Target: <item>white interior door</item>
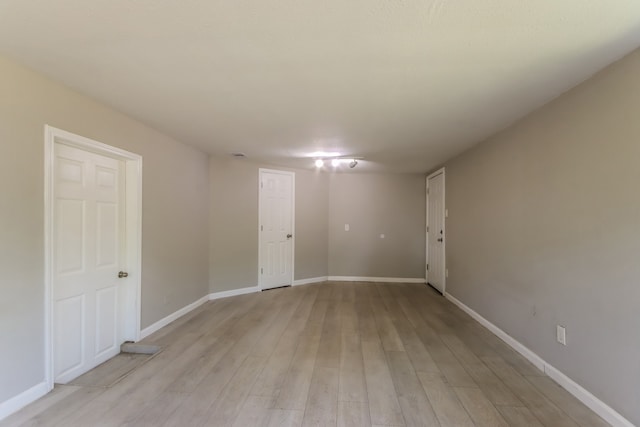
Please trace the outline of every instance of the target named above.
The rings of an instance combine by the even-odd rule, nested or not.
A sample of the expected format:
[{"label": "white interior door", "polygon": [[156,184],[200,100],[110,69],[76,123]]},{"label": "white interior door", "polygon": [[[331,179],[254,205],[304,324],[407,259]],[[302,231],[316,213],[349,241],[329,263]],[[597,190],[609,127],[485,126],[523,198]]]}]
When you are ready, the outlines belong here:
[{"label": "white interior door", "polygon": [[260,237],[259,242],[259,282],[261,289],[267,289],[289,285],[293,284],[294,246],[294,173],[260,169],[259,174],[260,181],[259,186]]},{"label": "white interior door", "polygon": [[427,282],[436,289],[443,294],[445,290],[446,269],[445,262],[445,192],[444,169],[431,175],[427,179],[427,266]]},{"label": "white interior door", "polygon": [[53,215],[53,348],[54,380],[59,383],[66,383],[119,353],[121,338],[121,323],[119,305],[119,283],[127,279],[118,277],[123,262],[125,245],[124,232],[125,216],[124,195],[124,167],[122,161],[61,144],[54,145],[53,193],[54,208]]}]

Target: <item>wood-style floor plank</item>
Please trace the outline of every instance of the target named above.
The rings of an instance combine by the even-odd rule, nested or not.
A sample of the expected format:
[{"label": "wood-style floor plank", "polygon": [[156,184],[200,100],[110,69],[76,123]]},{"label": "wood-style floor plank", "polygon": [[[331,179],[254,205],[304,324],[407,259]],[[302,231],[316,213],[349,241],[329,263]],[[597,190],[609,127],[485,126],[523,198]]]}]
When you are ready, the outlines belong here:
[{"label": "wood-style floor plank", "polygon": [[464,365],[464,369],[492,403],[496,405],[523,406],[523,404],[511,390],[485,365],[482,363],[476,363]]},{"label": "wood-style floor plank", "polygon": [[370,412],[370,416],[372,423],[380,425],[389,425],[400,426],[404,425],[404,420],[389,368],[382,345],[380,341],[362,341],[362,348],[368,397]]},{"label": "wood-style floor plank", "polygon": [[474,426],[474,424],[456,395],[453,389],[443,381],[442,374],[436,374],[423,372],[419,372],[418,376],[426,394],[436,414],[437,418],[442,426],[457,426],[461,427],[468,426]]},{"label": "wood-style floor plank", "polygon": [[183,403],[188,397],[188,395],[183,393],[165,392],[155,399],[147,403],[138,409],[138,414],[129,425],[134,426],[146,426],[150,427],[155,426],[162,425],[166,419],[172,415]]},{"label": "wood-style floor plank", "polygon": [[303,426],[317,426],[322,425],[331,426],[335,426],[337,422],[338,402],[339,372],[338,368],[328,367],[316,364],[311,382],[303,420]]},{"label": "wood-style floor plank", "polygon": [[582,427],[604,427],[609,425],[604,420],[577,400],[565,390],[562,388],[549,377],[535,376],[530,377],[526,377],[529,382],[533,384],[536,388],[565,412]]},{"label": "wood-style floor plank", "polygon": [[545,425],[563,427],[578,427],[568,414],[564,412],[541,393],[530,383],[512,366],[500,358],[483,358],[483,360],[497,376],[501,378],[506,385],[516,394],[539,420]]},{"label": "wood-style floor plank", "polygon": [[49,409],[55,407],[69,397],[70,395],[79,391],[82,387],[63,385],[57,385],[52,392],[18,412],[8,417],[2,424],[7,425],[22,425],[28,422],[37,419],[38,416]]},{"label": "wood-style floor plank", "polygon": [[245,401],[238,416],[235,420],[233,424],[234,427],[260,427],[265,426],[268,424],[270,416],[270,412],[273,405],[273,397],[250,395]]},{"label": "wood-style floor plank", "polygon": [[391,374],[402,413],[406,424],[409,425],[420,425],[429,426],[438,425],[435,413],[430,402],[410,361],[405,352],[394,352],[386,353],[390,368]]},{"label": "wood-style floor plank", "polygon": [[464,407],[471,417],[476,426],[481,427],[507,427],[507,423],[494,406],[486,397],[479,388],[466,388],[462,387],[453,389]]},{"label": "wood-style floor plank", "polygon": [[281,388],[275,404],[275,408],[304,411],[311,382],[320,339],[319,335],[306,335],[302,337]]},{"label": "wood-style floor plank", "polygon": [[257,377],[265,363],[264,359],[253,356],[249,356],[239,368],[218,397],[208,410],[208,418],[207,425],[232,425],[237,417]]},{"label": "wood-style floor plank", "polygon": [[270,416],[269,420],[268,427],[298,427],[302,425],[303,415],[304,417],[304,411],[298,410],[288,410],[276,409],[270,411]]},{"label": "wood-style floor plank", "polygon": [[498,411],[507,422],[509,426],[516,427],[543,427],[543,426],[527,407],[521,406],[497,406]]},{"label": "wood-style floor plank", "polygon": [[338,416],[337,427],[358,427],[371,425],[368,404],[363,402],[347,401],[340,401],[338,408]]},{"label": "wood-style floor plank", "polygon": [[[104,389],[97,388],[83,387],[70,394],[65,398],[23,423],[16,424],[12,424],[9,419],[7,425],[33,426],[58,425],[80,425],[80,423],[75,421],[77,416],[83,414],[90,414],[102,407],[101,402],[97,400],[97,397],[104,393]],[[31,405],[24,409],[29,410]]]},{"label": "wood-style floor plank", "polygon": [[605,422],[478,323],[427,286],[416,284],[396,284],[328,282],[221,299],[201,306],[141,342],[159,345],[162,351],[140,365],[124,358],[114,359],[78,380],[78,386],[57,386],[53,392],[1,422],[0,427],[13,426],[291,426],[314,425],[341,426],[391,426],[420,425],[443,426],[574,426],[603,427]]},{"label": "wood-style floor plank", "polygon": [[404,351],[404,347],[401,339],[396,329],[392,319],[380,297],[373,297],[371,300],[371,305],[375,320],[379,336],[385,350],[386,351]]},{"label": "wood-style floor plank", "polygon": [[72,386],[107,387],[111,386],[141,365],[149,360],[153,356],[148,354],[141,354],[121,353],[92,370],[77,378],[68,384]]},{"label": "wood-style floor plank", "polygon": [[366,403],[368,398],[364,370],[364,363],[362,353],[360,338],[358,334],[350,330],[343,330],[341,337],[341,346],[339,376],[339,400],[345,402],[362,402]]}]

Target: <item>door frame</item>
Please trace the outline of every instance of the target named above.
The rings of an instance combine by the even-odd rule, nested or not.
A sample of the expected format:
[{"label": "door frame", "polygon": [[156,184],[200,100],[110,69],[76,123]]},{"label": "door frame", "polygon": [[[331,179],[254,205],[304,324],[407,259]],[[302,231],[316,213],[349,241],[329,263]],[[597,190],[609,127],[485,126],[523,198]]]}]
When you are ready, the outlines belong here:
[{"label": "door frame", "polygon": [[442,175],[442,184],[443,188],[442,195],[442,207],[443,211],[442,215],[443,221],[443,272],[442,294],[445,295],[446,289],[446,281],[447,277],[446,270],[446,245],[447,241],[446,236],[446,217],[447,219],[446,211],[446,179],[445,168],[443,167],[426,176],[426,213],[425,242],[426,257],[425,264],[425,281],[428,285],[429,279],[429,271],[428,267],[429,261],[429,204],[430,197],[429,186],[429,180],[434,177],[440,174]]},{"label": "door frame", "polygon": [[263,173],[271,173],[291,176],[292,182],[291,207],[291,223],[292,230],[291,232],[293,236],[291,240],[292,247],[291,248],[291,286],[293,286],[295,274],[295,242],[296,238],[295,225],[295,174],[294,172],[263,168],[259,168],[258,172],[258,222],[257,226],[258,232],[258,266],[257,270],[258,274],[258,288],[263,291],[263,283],[261,271],[262,265],[262,233],[260,229],[262,216],[262,179]]},{"label": "door frame", "polygon": [[62,144],[86,151],[123,161],[125,177],[125,240],[127,249],[125,260],[129,274],[126,290],[127,294],[126,305],[120,309],[122,339],[136,341],[140,340],[141,320],[141,284],[142,258],[141,254],[142,230],[142,156],[89,139],[45,124],[44,131],[44,250],[45,265],[44,278],[44,318],[45,380],[49,391],[54,387],[54,378],[53,303],[54,277],[53,273],[54,235],[54,178],[55,144]]}]

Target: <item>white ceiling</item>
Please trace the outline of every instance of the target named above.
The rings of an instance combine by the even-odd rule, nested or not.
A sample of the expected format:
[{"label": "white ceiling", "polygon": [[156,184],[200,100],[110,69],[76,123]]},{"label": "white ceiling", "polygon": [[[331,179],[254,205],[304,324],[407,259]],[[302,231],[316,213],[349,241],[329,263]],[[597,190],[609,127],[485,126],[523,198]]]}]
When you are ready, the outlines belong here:
[{"label": "white ceiling", "polygon": [[504,127],[573,86],[640,45],[640,1],[634,0],[199,0],[0,0],[0,52],[183,141],[217,155],[241,150],[251,158],[281,165],[312,167],[310,152],[325,151],[366,157],[357,169],[423,173]]}]

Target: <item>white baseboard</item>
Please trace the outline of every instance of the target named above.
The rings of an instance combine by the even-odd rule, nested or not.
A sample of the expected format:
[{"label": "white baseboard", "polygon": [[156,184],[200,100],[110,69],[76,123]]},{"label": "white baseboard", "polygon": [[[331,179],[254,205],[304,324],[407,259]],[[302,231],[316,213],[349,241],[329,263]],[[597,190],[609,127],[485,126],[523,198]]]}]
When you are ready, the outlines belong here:
[{"label": "white baseboard", "polygon": [[445,293],[445,297],[468,314],[477,321],[505,342],[515,350],[522,355],[540,370],[544,372],[545,368],[546,362],[536,354],[489,321],[473,310],[451,295],[452,294]]},{"label": "white baseboard", "polygon": [[633,424],[609,406],[557,369],[548,363],[538,355],[466,305],[450,294],[445,293],[445,297],[476,320],[509,345],[547,375],[611,425],[615,427],[634,427]]},{"label": "white baseboard", "polygon": [[553,366],[545,364],[545,373],[557,383],[578,399],[602,418],[614,427],[634,427],[634,425],[620,414],[599,399]]},{"label": "white baseboard", "polygon": [[224,298],[251,293],[258,292],[261,290],[259,286],[255,286],[251,287],[248,287],[237,289],[212,293],[208,295],[208,300],[214,300]]},{"label": "white baseboard", "polygon": [[202,305],[209,300],[209,294],[188,305],[182,308],[160,320],[156,322],[144,329],[140,333],[140,338],[141,340],[162,328],[163,327],[183,316]]},{"label": "white baseboard", "polygon": [[295,280],[293,283],[293,286],[305,285],[307,284],[318,283],[323,282],[328,280],[328,276],[321,276],[323,277],[319,277],[304,279]]},{"label": "white baseboard", "polygon": [[25,391],[13,397],[6,401],[0,403],[0,421],[4,419],[31,403],[44,396],[50,391],[46,382],[46,381],[36,385]]},{"label": "white baseboard", "polygon": [[397,283],[426,283],[426,280],[423,278],[400,278],[378,277],[369,277],[347,276],[329,276],[328,279],[330,281],[337,281],[360,282]]},{"label": "white baseboard", "polygon": [[181,317],[192,311],[208,301],[234,296],[257,292],[261,290],[257,285],[252,287],[249,287],[225,291],[211,293],[184,307],[147,327],[140,332],[140,340],[141,340]]}]

